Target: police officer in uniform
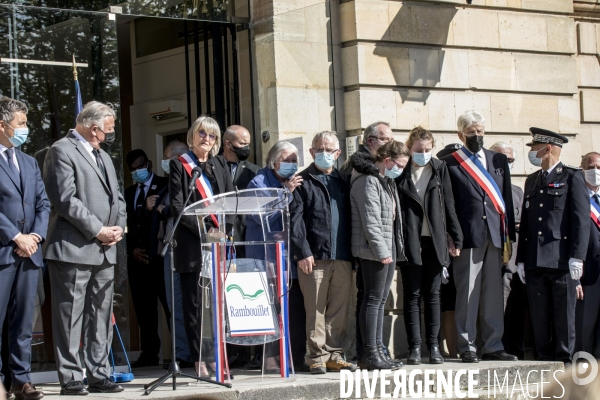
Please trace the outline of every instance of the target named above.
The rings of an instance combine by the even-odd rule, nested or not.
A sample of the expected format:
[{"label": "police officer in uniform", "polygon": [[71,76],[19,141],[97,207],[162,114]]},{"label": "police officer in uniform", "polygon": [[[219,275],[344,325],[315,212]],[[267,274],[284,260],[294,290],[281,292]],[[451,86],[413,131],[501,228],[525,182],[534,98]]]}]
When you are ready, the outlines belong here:
[{"label": "police officer in uniform", "polygon": [[583,271],[583,261],[586,257],[590,230],[590,202],[582,173],[577,168],[564,165],[559,160],[563,144],[568,142],[568,138],[551,131],[533,127],[529,129],[534,138],[530,145],[529,160],[534,166],[542,166],[540,170],[528,176],[525,186],[517,256],[517,271],[525,285],[532,316],[534,338],[538,359],[561,361],[570,365],[575,345],[575,323],[576,289]]}]

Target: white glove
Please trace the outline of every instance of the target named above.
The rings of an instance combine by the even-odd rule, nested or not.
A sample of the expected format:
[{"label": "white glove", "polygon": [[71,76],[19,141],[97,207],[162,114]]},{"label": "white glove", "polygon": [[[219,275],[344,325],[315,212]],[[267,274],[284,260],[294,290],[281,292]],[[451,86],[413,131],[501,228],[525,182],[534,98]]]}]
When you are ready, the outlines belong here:
[{"label": "white glove", "polygon": [[517,272],[524,285],[525,283],[525,276],[524,263],[518,263],[517,266]]},{"label": "white glove", "polygon": [[571,274],[572,279],[575,280],[579,280],[581,277],[583,273],[583,261],[578,259],[573,258],[569,258],[569,266]]},{"label": "white glove", "polygon": [[442,278],[442,284],[446,284],[449,283],[449,278],[450,276],[448,271],[446,267],[443,267]]}]

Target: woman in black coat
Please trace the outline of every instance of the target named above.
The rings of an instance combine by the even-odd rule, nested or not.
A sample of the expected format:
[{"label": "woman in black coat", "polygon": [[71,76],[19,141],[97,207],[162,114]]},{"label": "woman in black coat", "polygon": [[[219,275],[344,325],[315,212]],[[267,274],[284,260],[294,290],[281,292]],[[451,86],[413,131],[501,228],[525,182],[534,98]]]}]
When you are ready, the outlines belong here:
[{"label": "woman in black coat", "polygon": [[[201,300],[198,284],[200,272],[202,267],[202,257],[198,221],[197,217],[184,215],[176,231],[175,238],[177,245],[175,249],[175,271],[180,273],[180,281],[183,304],[183,315],[187,338],[192,358],[196,364],[196,372],[199,372],[199,361],[200,356],[198,316]],[[215,157],[219,150],[221,133],[217,122],[212,118],[205,116],[200,116],[192,125],[188,132],[187,141],[190,150],[187,155],[203,171],[203,175],[212,188],[213,195],[235,191],[233,185],[228,168],[222,159]],[[184,209],[184,203],[188,196],[191,177],[184,167],[180,157],[170,160],[169,189],[172,214],[175,221]],[[195,186],[188,205],[204,199],[198,190]],[[206,227],[207,231],[214,227],[212,222],[207,218]]]},{"label": "woman in black coat", "polygon": [[404,316],[410,351],[408,364],[421,364],[420,301],[424,298],[425,306],[426,341],[430,352],[430,364],[441,364],[444,360],[440,353],[438,339],[440,327],[440,294],[443,268],[450,264],[450,255],[459,256],[463,238],[455,211],[451,183],[445,163],[432,157],[434,139],[431,132],[421,127],[412,130],[406,144],[411,152],[411,158],[401,176],[396,179],[400,197],[407,263],[401,266],[404,298]]}]

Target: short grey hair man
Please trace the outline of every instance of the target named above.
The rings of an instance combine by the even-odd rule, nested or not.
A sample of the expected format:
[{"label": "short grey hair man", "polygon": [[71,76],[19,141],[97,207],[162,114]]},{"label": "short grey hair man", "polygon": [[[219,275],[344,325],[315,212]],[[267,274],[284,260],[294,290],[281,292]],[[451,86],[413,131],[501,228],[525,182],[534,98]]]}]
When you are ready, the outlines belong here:
[{"label": "short grey hair man", "polygon": [[28,109],[26,105],[22,102],[18,100],[7,97],[2,97],[0,100],[0,121],[8,123],[14,120],[16,112],[21,112],[24,114],[28,114]]},{"label": "short grey hair man", "polygon": [[474,125],[479,125],[483,128],[485,123],[485,118],[480,112],[473,110],[469,110],[464,113],[459,117],[457,121],[457,126],[460,133],[465,133],[468,128]]},{"label": "short grey hair man", "polygon": [[275,167],[275,163],[284,151],[290,151],[294,153],[298,154],[298,150],[295,145],[287,141],[279,141],[268,151],[266,163],[269,168],[274,169]]},{"label": "short grey hair man", "polygon": [[335,145],[336,149],[339,149],[339,141],[338,137],[336,133],[332,131],[324,131],[317,133],[314,137],[312,141],[312,148],[315,148],[316,145],[324,139],[332,141]]},{"label": "short grey hair man", "polygon": [[106,104],[96,101],[92,101],[87,103],[86,103],[83,109],[76,118],[76,123],[85,127],[90,128],[95,125],[104,130],[104,125],[106,117],[111,117],[116,120],[116,114],[114,110]]},{"label": "short grey hair man", "polygon": [[[394,140],[393,133],[389,123],[381,121],[370,124],[364,131],[362,144],[357,151],[368,154],[373,153],[382,145],[393,140]],[[347,158],[340,168],[342,172],[349,175],[352,174],[353,168],[352,159],[348,153]]]},{"label": "short grey hair man", "polygon": [[501,141],[497,141],[490,146],[490,150],[499,153],[505,154],[507,157],[509,165],[509,169],[512,170],[513,165],[516,158],[515,155],[516,153],[514,148],[511,144]]}]

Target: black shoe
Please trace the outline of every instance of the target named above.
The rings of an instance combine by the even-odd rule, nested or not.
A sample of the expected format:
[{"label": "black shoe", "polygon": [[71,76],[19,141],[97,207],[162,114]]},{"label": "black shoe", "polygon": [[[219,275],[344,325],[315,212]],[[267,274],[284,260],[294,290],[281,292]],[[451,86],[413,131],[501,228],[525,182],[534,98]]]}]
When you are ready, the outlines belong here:
[{"label": "black shoe", "polygon": [[261,369],[262,367],[262,357],[258,355],[255,355],[255,357],[249,363],[244,366],[244,369],[249,370],[254,370]]},{"label": "black shoe", "polygon": [[462,353],[460,357],[461,357],[462,362],[467,363],[477,363],[480,361],[475,352],[473,351],[466,351]]},{"label": "black shoe", "polygon": [[358,363],[358,367],[362,369],[373,370],[375,369],[380,370],[386,369],[393,370],[399,369],[401,367],[394,364],[388,362],[384,359],[376,346],[365,346],[360,360]]},{"label": "black shoe", "polygon": [[507,353],[503,350],[502,350],[494,352],[485,354],[482,355],[482,360],[488,360],[507,361],[516,361],[519,359],[515,356]]},{"label": "black shoe", "polygon": [[410,354],[408,358],[407,359],[407,364],[410,365],[417,365],[421,364],[421,348],[419,347],[414,347],[410,349]]},{"label": "black shoe", "polygon": [[310,367],[304,363],[294,364],[294,371],[295,373],[302,372],[310,372]]},{"label": "black shoe", "polygon": [[444,363],[444,359],[441,354],[440,351],[439,346],[435,345],[436,346],[431,346],[430,350],[429,363],[432,364],[442,364]]},{"label": "black shoe", "polygon": [[88,385],[89,392],[96,393],[112,393],[123,392],[124,388],[118,384],[114,383],[110,379],[106,378],[93,384]]},{"label": "black shoe", "polygon": [[87,395],[90,393],[86,389],[82,381],[72,381],[61,387],[61,391],[60,392],[61,395],[71,395],[69,396],[78,395]]},{"label": "black shoe", "polygon": [[15,400],[16,398],[15,394],[9,391],[6,395],[7,396],[6,399],[9,400]]},{"label": "black shoe", "polygon": [[132,368],[141,368],[151,366],[158,366],[158,364],[159,360],[157,356],[148,356],[143,353],[142,353],[138,359],[133,363],[131,365]]},{"label": "black shoe", "polygon": [[383,346],[378,346],[379,351],[384,360],[390,363],[395,365],[399,368],[403,367],[404,364],[403,364],[401,360],[397,359],[393,359],[383,348]]}]

